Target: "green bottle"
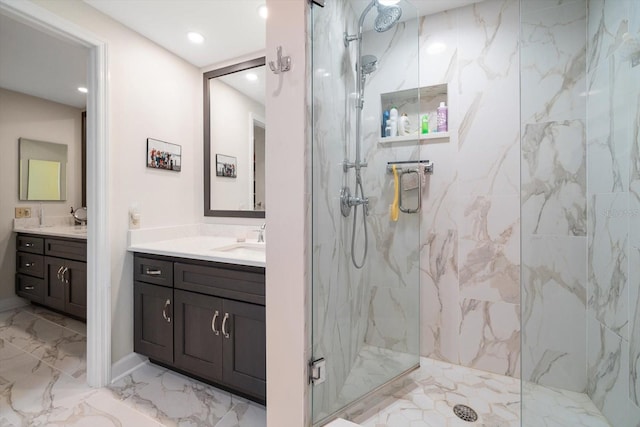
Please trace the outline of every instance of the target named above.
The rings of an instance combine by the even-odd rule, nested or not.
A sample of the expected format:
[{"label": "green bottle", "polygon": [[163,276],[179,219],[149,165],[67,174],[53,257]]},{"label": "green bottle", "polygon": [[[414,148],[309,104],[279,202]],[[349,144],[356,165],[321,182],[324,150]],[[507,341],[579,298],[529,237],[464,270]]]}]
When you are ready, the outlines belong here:
[{"label": "green bottle", "polygon": [[429,132],[429,116],[426,114],[424,114],[421,119],[421,133],[424,134],[428,134]]}]

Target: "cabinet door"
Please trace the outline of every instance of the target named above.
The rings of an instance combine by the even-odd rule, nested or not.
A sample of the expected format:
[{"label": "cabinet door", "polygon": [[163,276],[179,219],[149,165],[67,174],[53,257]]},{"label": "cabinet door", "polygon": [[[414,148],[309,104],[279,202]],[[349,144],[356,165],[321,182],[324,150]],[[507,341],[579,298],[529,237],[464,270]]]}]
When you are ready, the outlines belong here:
[{"label": "cabinet door", "polygon": [[62,273],[65,267],[65,260],[52,257],[44,257],[45,270],[44,279],[45,288],[44,291],[44,304],[58,310],[64,310],[66,297],[65,296],[65,282],[62,276]]},{"label": "cabinet door", "polygon": [[175,302],[175,324],[174,357],[175,365],[184,370],[213,381],[220,381],[222,377],[222,335],[220,331],[223,316],[222,309],[222,299],[180,290],[174,290]]},{"label": "cabinet door", "polygon": [[265,310],[264,306],[229,300],[224,300],[223,305],[224,313],[223,320],[224,326],[221,331],[223,335],[223,380],[230,385],[263,400],[266,398],[266,343]]},{"label": "cabinet door", "polygon": [[173,363],[173,310],[172,306],[173,296],[173,289],[159,286],[135,282],[134,287],[134,351],[155,360],[168,363]]},{"label": "cabinet door", "polygon": [[86,263],[74,261],[65,261],[65,270],[63,270],[62,277],[66,285],[65,302],[65,312],[86,320],[87,283],[87,278]]}]

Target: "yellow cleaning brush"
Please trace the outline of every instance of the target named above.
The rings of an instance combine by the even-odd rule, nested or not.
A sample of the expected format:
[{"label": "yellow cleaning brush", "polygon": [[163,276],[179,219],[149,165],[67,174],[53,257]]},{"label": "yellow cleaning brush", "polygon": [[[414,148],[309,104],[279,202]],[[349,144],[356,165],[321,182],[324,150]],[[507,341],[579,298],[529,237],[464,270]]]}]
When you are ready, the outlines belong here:
[{"label": "yellow cleaning brush", "polygon": [[391,211],[390,215],[392,221],[397,222],[399,215],[399,177],[398,173],[396,169],[396,165],[392,165],[392,169],[394,177],[394,199],[391,207]]}]

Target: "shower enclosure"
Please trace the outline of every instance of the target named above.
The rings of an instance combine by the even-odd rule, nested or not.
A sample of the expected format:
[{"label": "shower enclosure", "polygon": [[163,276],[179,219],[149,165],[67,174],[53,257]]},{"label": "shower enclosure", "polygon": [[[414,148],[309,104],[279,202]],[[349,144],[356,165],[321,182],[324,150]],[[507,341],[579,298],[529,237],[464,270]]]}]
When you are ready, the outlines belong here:
[{"label": "shower enclosure", "polygon": [[[508,427],[566,426],[640,427],[640,0],[479,0],[455,9],[429,8],[438,2],[417,2],[419,12],[407,1],[397,2],[402,17],[386,8],[392,0],[326,0],[324,8],[312,7],[312,67],[313,270],[312,357],[325,365],[311,389],[313,424],[321,424],[380,386],[414,368],[422,356],[442,363],[456,376],[468,367],[521,383],[521,416]],[[450,103],[450,134],[432,142],[420,134],[383,138],[384,111],[393,107],[406,114],[415,132],[420,118],[434,109],[423,104],[442,96]],[[401,183],[399,192],[412,207],[421,191],[422,213],[401,213],[397,222],[392,219],[395,190],[388,162],[430,160],[435,163],[435,174],[424,178],[422,189]],[[405,401],[394,409],[427,419],[428,397],[423,401]],[[482,423],[495,418],[500,409],[476,404]],[[439,395],[448,406],[453,402],[445,386]],[[490,380],[483,387],[496,390]],[[357,419],[357,408],[347,416]]]},{"label": "shower enclosure", "polygon": [[[408,1],[373,0],[333,1],[312,9],[312,92],[313,138],[312,147],[313,191],[313,331],[313,358],[324,360],[324,381],[316,380],[312,390],[313,424],[329,419],[342,409],[419,364],[419,214],[400,214],[397,222],[391,221],[389,210],[394,198],[394,179],[387,169],[387,162],[421,159],[417,133],[393,144],[382,140],[383,111],[393,107],[410,115],[417,132],[418,114],[418,27],[416,11]],[[407,204],[417,202],[417,190],[408,190],[403,193]],[[388,64],[403,65],[404,73],[394,73]]]}]

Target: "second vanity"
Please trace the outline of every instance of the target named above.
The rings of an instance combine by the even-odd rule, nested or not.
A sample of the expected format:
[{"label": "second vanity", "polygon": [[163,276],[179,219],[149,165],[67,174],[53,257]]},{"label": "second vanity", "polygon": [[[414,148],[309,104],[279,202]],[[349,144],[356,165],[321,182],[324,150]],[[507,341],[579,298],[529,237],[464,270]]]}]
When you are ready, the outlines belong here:
[{"label": "second vanity", "polygon": [[[239,242],[229,237],[193,236],[163,240],[130,242],[129,251],[134,252],[134,351],[148,357],[153,362],[212,384],[261,403],[266,403],[266,350],[264,245],[256,242]],[[138,234],[151,233],[140,229]]]},{"label": "second vanity", "polygon": [[86,319],[87,274],[86,263],[86,227],[68,225],[52,226],[44,227],[15,225],[13,230],[17,233],[16,242],[16,277],[15,288],[16,294],[31,301],[83,320]]}]

